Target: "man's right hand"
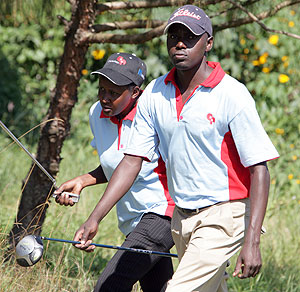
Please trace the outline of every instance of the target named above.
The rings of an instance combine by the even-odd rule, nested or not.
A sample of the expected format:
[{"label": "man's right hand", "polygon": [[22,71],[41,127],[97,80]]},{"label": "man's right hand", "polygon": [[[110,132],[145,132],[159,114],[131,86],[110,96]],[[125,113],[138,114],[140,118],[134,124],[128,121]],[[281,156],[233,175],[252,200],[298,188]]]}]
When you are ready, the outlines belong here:
[{"label": "man's right hand", "polygon": [[72,206],[75,204],[71,197],[67,194],[68,192],[71,193],[75,194],[80,195],[81,192],[83,188],[81,179],[78,177],[75,178],[64,183],[56,190],[54,191],[54,195],[56,195],[55,201],[59,204],[62,205],[68,206]]},{"label": "man's right hand", "polygon": [[95,248],[95,246],[94,245],[90,245],[92,242],[92,240],[96,234],[98,230],[98,225],[99,225],[97,221],[90,218],[83,224],[82,224],[75,234],[74,239],[74,241],[79,241],[82,243],[73,245],[79,249],[83,250],[87,252],[93,252]]}]

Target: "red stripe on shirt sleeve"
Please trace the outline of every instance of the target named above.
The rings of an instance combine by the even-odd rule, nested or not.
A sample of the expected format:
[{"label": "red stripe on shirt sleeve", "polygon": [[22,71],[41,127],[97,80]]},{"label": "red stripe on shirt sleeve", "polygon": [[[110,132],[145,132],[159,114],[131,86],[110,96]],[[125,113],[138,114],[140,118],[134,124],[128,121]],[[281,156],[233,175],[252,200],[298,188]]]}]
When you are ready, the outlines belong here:
[{"label": "red stripe on shirt sleeve", "polygon": [[221,149],[221,158],[223,162],[227,165],[228,173],[229,196],[229,200],[243,199],[249,197],[250,191],[250,174],[249,169],[244,167],[241,163],[231,132],[230,131],[225,134],[222,144]]}]

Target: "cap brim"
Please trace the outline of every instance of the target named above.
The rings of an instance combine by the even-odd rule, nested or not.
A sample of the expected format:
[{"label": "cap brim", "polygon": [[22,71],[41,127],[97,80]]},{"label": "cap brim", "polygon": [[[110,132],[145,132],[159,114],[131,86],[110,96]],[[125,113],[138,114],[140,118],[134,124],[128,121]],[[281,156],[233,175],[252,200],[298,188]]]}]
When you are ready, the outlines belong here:
[{"label": "cap brim", "polygon": [[[166,34],[167,33],[170,26],[174,24],[181,24],[188,28],[193,34],[197,35],[201,35],[206,32],[203,28],[201,32],[196,33],[194,28],[181,21],[174,21],[168,24],[167,25],[164,30],[164,34]],[[201,27],[197,26],[197,30],[201,29],[199,28]]]},{"label": "cap brim", "polygon": [[103,76],[109,80],[113,83],[119,86],[124,86],[133,83],[133,81],[127,77],[123,75],[117,71],[106,68],[102,68],[102,69],[95,71],[91,72],[91,74],[98,74]]}]

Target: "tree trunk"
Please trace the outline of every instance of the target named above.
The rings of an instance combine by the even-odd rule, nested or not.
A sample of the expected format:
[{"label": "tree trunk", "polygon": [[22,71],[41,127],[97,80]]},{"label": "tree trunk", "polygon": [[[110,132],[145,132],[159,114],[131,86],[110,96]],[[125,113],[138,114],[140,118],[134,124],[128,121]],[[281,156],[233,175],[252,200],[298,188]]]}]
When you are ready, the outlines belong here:
[{"label": "tree trunk", "polygon": [[[95,7],[95,0],[78,0],[69,2],[72,4],[72,19],[67,23],[64,50],[59,69],[56,86],[51,95],[51,99],[48,111],[44,120],[56,119],[47,123],[42,126],[37,151],[37,159],[48,171],[54,178],[58,172],[61,158],[60,155],[63,143],[69,133],[70,127],[70,121],[72,110],[77,100],[77,89],[81,76],[81,71],[84,65],[85,57],[88,47],[88,43],[79,43],[77,36],[81,30],[85,30],[93,24],[95,15],[94,11]],[[10,242],[13,246],[24,233],[35,234],[40,234],[42,225],[45,219],[46,211],[49,205],[48,199],[53,189],[52,183],[46,175],[36,166],[28,172],[27,177],[24,182],[24,187],[15,223],[10,233],[9,238]]]}]

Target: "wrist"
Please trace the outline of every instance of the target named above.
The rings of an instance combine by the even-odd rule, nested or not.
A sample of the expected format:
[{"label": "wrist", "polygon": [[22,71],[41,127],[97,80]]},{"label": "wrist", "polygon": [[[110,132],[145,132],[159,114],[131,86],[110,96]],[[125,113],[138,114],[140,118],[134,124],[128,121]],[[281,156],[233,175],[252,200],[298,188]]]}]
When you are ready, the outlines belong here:
[{"label": "wrist", "polygon": [[260,230],[256,230],[254,229],[248,228],[248,230],[247,230],[244,242],[247,243],[251,244],[252,245],[259,245],[260,243],[260,237],[261,233]]},{"label": "wrist", "polygon": [[88,186],[90,186],[94,184],[91,180],[90,182],[89,175],[85,174],[78,177],[78,184],[81,188],[81,190]]}]

